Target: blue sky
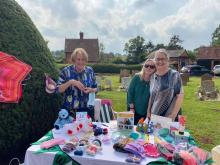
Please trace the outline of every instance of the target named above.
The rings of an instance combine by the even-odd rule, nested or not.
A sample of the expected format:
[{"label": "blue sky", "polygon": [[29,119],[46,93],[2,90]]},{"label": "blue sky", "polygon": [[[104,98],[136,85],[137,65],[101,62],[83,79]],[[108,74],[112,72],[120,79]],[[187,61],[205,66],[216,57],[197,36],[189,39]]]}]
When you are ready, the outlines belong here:
[{"label": "blue sky", "polygon": [[146,42],[150,40],[155,44],[160,43],[167,44],[171,36],[175,34],[180,36],[183,41],[184,48],[191,50],[202,45],[209,45],[211,41],[211,36],[213,32],[220,23],[220,0],[47,0],[16,0],[23,8],[31,18],[34,23],[45,39],[49,41],[49,48],[52,50],[59,50],[64,49],[64,42],[65,38],[79,38],[79,32],[82,31],[85,38],[98,38],[100,42],[104,44],[106,52],[114,52],[123,53],[124,45],[128,40],[137,36],[138,35],[143,36]]}]

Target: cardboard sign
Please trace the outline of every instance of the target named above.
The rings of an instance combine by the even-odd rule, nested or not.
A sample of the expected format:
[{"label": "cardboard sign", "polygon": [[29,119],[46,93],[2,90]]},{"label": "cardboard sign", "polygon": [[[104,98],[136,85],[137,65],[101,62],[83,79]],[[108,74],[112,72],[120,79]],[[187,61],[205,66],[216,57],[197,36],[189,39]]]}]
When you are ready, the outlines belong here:
[{"label": "cardboard sign", "polygon": [[82,120],[86,120],[87,118],[87,112],[76,112],[76,119],[77,121]]},{"label": "cardboard sign", "polygon": [[118,129],[132,130],[134,126],[134,113],[132,112],[118,112],[117,115],[117,125]]},{"label": "cardboard sign", "polygon": [[152,114],[151,117],[151,121],[152,121],[154,125],[160,124],[162,126],[160,127],[166,128],[170,128],[171,124],[173,123],[171,118],[160,116]]}]

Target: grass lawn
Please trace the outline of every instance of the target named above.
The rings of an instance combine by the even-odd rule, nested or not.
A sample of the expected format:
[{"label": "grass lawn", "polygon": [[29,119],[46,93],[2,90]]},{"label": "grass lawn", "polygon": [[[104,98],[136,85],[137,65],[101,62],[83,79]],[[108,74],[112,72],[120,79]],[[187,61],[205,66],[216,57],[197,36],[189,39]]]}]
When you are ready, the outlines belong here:
[{"label": "grass lawn", "polygon": [[[185,92],[183,107],[182,105],[183,110],[183,114],[187,116],[187,127],[191,132],[191,133],[198,143],[200,147],[210,151],[213,147],[220,144],[220,102],[212,101],[207,102],[207,101],[203,102],[196,99],[196,93],[197,89],[200,84],[200,77],[190,77],[190,82],[188,82],[187,86],[184,86],[184,94]],[[126,111],[126,93],[122,91],[117,91],[120,85],[119,80],[119,75],[107,75],[105,76],[112,80],[113,84],[113,91],[102,91],[98,93],[97,97],[104,98],[108,98],[113,100],[113,106],[115,111]],[[216,85],[220,90],[220,77],[215,77],[214,80]]]}]

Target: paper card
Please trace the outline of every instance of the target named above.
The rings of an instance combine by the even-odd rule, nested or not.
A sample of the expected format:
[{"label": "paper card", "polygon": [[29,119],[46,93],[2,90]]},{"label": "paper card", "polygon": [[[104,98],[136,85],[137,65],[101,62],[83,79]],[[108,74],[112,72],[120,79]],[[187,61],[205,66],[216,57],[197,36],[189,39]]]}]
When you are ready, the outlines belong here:
[{"label": "paper card", "polygon": [[172,123],[172,119],[167,117],[160,116],[152,114],[151,117],[151,121],[152,121],[154,125],[160,124],[162,126],[160,127],[166,128],[170,128],[170,127]]},{"label": "paper card", "polygon": [[118,129],[123,129],[132,130],[134,126],[134,113],[132,112],[118,112],[117,115],[117,123]]},{"label": "paper card", "polygon": [[86,120],[87,118],[87,112],[76,112],[76,120]]}]

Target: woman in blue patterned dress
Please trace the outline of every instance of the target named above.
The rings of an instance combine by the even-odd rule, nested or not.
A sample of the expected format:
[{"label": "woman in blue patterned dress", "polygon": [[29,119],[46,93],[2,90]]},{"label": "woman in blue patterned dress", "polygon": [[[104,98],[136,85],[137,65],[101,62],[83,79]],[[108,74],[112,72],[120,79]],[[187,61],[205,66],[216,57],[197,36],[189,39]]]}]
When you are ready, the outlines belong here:
[{"label": "woman in blue patterned dress", "polygon": [[97,85],[94,72],[92,68],[85,65],[88,61],[88,55],[86,51],[82,48],[76,48],[73,52],[71,56],[71,59],[73,63],[73,65],[68,66],[64,68],[61,72],[60,76],[57,83],[57,88],[58,92],[63,93],[64,93],[64,100],[63,107],[71,112],[87,112],[90,117],[94,120],[94,107],[88,107],[87,104],[89,96],[89,93],[95,93],[97,90]]}]

